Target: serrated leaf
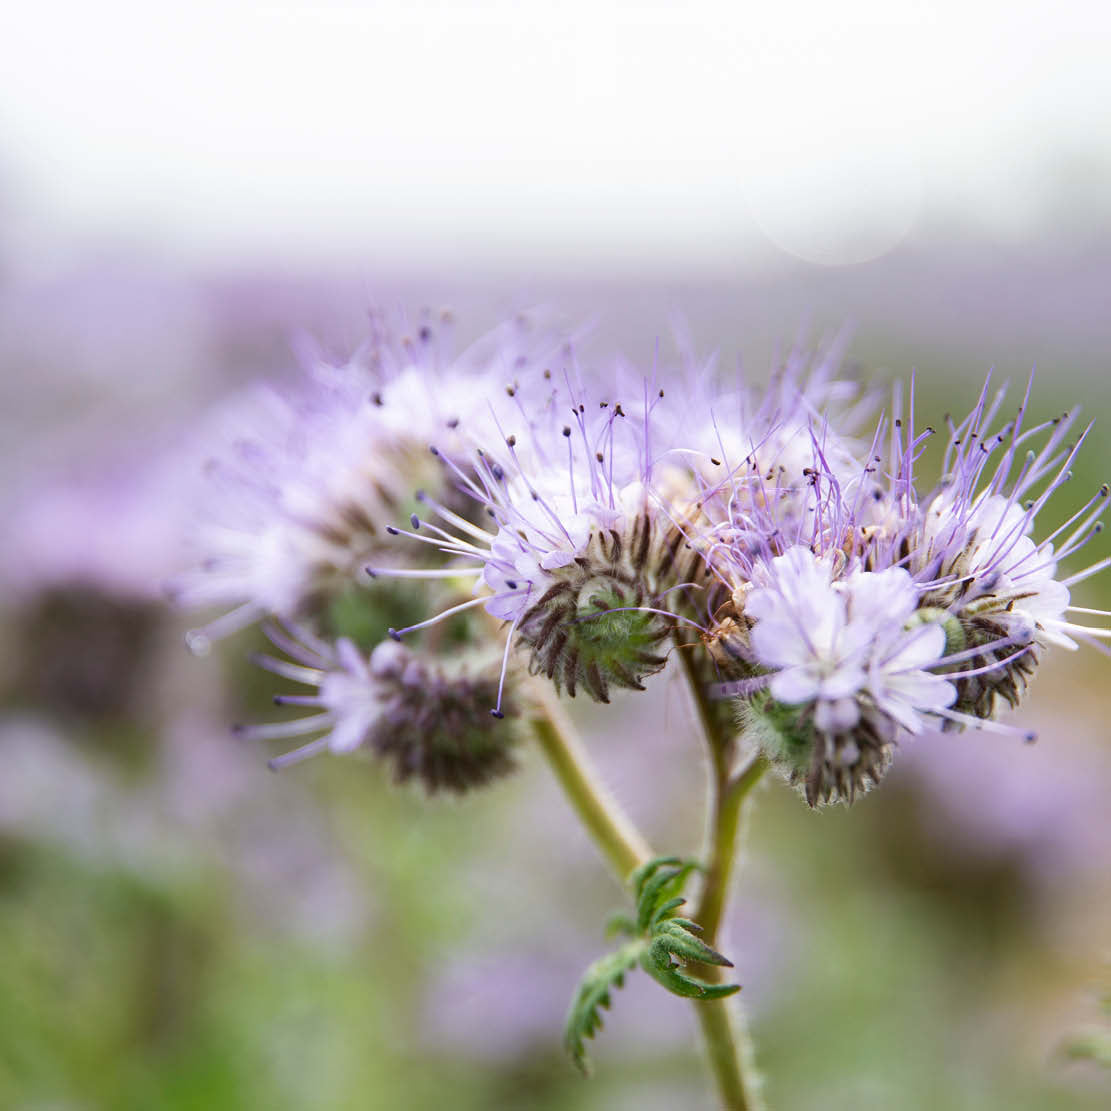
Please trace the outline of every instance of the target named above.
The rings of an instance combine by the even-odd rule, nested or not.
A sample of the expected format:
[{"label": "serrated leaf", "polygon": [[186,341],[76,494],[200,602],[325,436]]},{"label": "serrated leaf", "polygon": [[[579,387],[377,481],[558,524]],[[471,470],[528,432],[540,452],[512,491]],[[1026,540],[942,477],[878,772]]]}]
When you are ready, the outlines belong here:
[{"label": "serrated leaf", "polygon": [[586,1074],[590,1070],[584,1042],[602,1026],[601,1009],[611,1006],[611,991],[622,986],[625,974],[638,963],[651,977],[675,995],[704,1000],[722,998],[740,990],[740,985],[709,983],[685,974],[681,961],[732,967],[731,962],[696,935],[702,931],[698,924],[674,913],[686,901],[679,892],[697,863],[674,857],[659,857],[638,868],[628,879],[636,901],[636,920],[624,914],[611,915],[608,932],[620,931],[634,938],[620,948],[590,965],[578,988],[565,1024],[564,1044],[573,1061]]},{"label": "serrated leaf", "polygon": [[704,942],[678,920],[672,919],[660,924],[654,931],[652,937],[652,945],[658,946],[674,955],[687,960],[724,967],[733,967],[732,962]]},{"label": "serrated leaf", "polygon": [[632,882],[637,903],[637,925],[640,930],[645,930],[666,913],[662,908],[666,904],[681,905],[673,902],[688,876],[698,866],[692,861],[685,862],[675,857],[662,857],[649,862],[633,873]]},{"label": "serrated leaf", "polygon": [[625,974],[636,966],[645,947],[645,941],[638,939],[597,960],[587,969],[574,998],[565,1024],[564,1045],[577,1067],[585,1074],[590,1073],[590,1062],[586,1054],[585,1039],[591,1038],[603,1024],[601,1009],[611,1007],[611,991],[623,986]]}]

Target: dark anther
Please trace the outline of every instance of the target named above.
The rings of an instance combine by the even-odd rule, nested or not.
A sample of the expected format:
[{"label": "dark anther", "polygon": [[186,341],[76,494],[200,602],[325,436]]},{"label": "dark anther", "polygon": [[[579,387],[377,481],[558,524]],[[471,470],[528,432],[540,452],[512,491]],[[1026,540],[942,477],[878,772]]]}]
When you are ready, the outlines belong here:
[{"label": "dark anther", "polygon": [[563,436],[569,438],[571,435],[571,428],[568,426],[564,426],[562,430]]},{"label": "dark anther", "polygon": [[380,407],[384,405],[384,401],[381,392],[375,391],[371,396],[370,401],[376,406]]},{"label": "dark anther", "polygon": [[387,631],[389,637],[395,641],[400,642],[402,638],[400,633],[394,628],[390,627]]},{"label": "dark anther", "polygon": [[517,442],[516,437],[513,433],[507,437],[506,442],[508,447],[513,448]]},{"label": "dark anther", "polygon": [[410,515],[410,521],[412,526],[415,530],[420,528],[420,520],[418,516],[414,513]]},{"label": "dark anther", "polygon": [[427,325],[423,325],[419,331],[419,337],[421,341],[426,343],[431,339],[432,335],[431,329]]}]

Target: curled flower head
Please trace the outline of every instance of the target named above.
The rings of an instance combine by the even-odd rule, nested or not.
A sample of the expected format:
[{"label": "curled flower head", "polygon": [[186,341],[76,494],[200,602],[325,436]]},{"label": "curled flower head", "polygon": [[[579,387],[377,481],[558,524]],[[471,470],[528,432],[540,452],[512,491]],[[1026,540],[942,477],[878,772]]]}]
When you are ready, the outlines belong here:
[{"label": "curled flower head", "polygon": [[1109,489],[1105,483],[1080,509],[1040,541],[1033,536],[1038,517],[1072,475],[1070,467],[1090,429],[1071,440],[1076,414],[1070,413],[1027,428],[1026,423],[1030,386],[1014,418],[996,429],[1005,391],[990,394],[987,382],[975,407],[961,424],[952,423],[943,461],[944,479],[921,499],[913,489],[913,436],[910,429],[893,428],[889,484],[870,501],[881,517],[878,527],[866,531],[863,547],[866,560],[884,562],[898,557],[921,586],[923,606],[946,612],[970,665],[957,680],[956,713],[983,720],[994,718],[1000,702],[1017,707],[1044,651],[1051,647],[1078,648],[1078,641],[1093,642],[1110,634],[1106,629],[1080,624],[1071,619],[1070,588],[1109,565],[1105,558],[1065,578],[1058,575],[1059,562],[1075,554],[1102,530]]},{"label": "curled flower head", "polygon": [[365,658],[351,641],[342,637],[332,646],[302,629],[296,633],[270,626],[268,634],[286,657],[262,656],[256,662],[281,677],[315,689],[315,693],[275,696],[278,705],[314,708],[318,713],[283,722],[242,727],[238,732],[251,739],[272,739],[317,736],[306,744],[270,761],[271,768],[280,768],[326,750],[341,755],[365,748],[392,765],[396,782],[418,778],[430,794],[443,790],[461,793],[507,774],[516,768],[511,751],[518,738],[513,724],[520,712],[511,690],[502,699],[504,721],[492,721],[488,709],[499,688],[497,669],[481,668],[475,673],[415,653],[389,640],[382,642]]},{"label": "curled flower head", "polygon": [[[544,387],[531,393],[532,409],[521,404],[515,433],[497,420],[493,442],[477,450],[467,469],[434,447],[456,484],[483,509],[484,528],[425,495],[428,516],[412,516],[412,530],[394,529],[457,558],[442,574],[459,574],[459,566],[470,563],[477,572],[476,598],[409,629],[390,630],[397,637],[470,606],[482,605],[491,616],[509,624],[506,655],[515,641],[529,649],[531,671],[545,675],[573,696],[581,687],[599,701],[608,701],[610,686],[642,689],[642,680],[665,665],[662,646],[680,619],[678,593],[707,582],[707,569],[684,525],[682,502],[690,502],[693,486],[685,472],[656,460],[652,426],[664,391],[645,388],[637,410],[607,399],[588,401],[587,391],[546,375]],[[371,567],[372,574],[412,573]]]},{"label": "curled flower head", "polygon": [[[1036,517],[1067,477],[1080,441],[1064,443],[1072,421],[1069,416],[1024,430],[1025,401],[1016,420],[990,436],[986,431],[998,413],[1002,395],[989,402],[987,386],[972,414],[952,430],[945,458],[946,478],[923,498],[914,487],[913,468],[932,429],[915,434],[912,422],[881,420],[866,462],[848,479],[823,463],[812,475],[816,495],[807,523],[794,522],[797,545],[785,548],[791,530],[766,526],[755,541],[743,528],[733,530],[729,547],[714,549],[714,567],[733,591],[705,639],[729,689],[743,696],[742,714],[762,731],[765,747],[805,789],[810,802],[849,797],[880,776],[901,733],[916,734],[928,726],[1019,730],[995,723],[1000,701],[1016,706],[1045,648],[1108,636],[1108,630],[1078,625],[1068,618],[1070,586],[1109,565],[1105,559],[1066,579],[1057,578],[1058,560],[1073,553],[1099,531],[1108,487],[1040,543],[1031,537]],[[886,462],[877,446],[890,436]]]},{"label": "curled flower head", "polygon": [[463,456],[468,448],[467,430],[478,414],[486,415],[494,383],[546,356],[556,345],[547,334],[534,334],[515,321],[456,357],[432,320],[397,335],[376,315],[371,342],[340,367],[314,357],[299,390],[256,389],[221,414],[209,461],[197,536],[198,566],[174,585],[174,594],[183,605],[223,607],[223,615],[188,637],[195,651],[204,653],[212,641],[268,615],[300,619],[357,576],[364,564],[382,549],[387,527],[410,502],[415,488],[436,485],[442,472],[427,455],[427,443],[437,441],[443,451]]}]

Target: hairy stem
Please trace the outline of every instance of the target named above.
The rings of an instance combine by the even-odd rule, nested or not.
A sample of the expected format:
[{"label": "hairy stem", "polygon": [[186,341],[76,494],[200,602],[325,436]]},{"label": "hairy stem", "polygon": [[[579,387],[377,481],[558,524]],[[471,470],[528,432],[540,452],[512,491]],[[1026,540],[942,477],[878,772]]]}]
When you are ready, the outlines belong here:
[{"label": "hairy stem", "polygon": [[[678,654],[705,739],[710,763],[710,799],[704,882],[694,918],[703,929],[703,939],[713,947],[722,921],[736,859],[743,804],[769,765],[765,757],[757,755],[735,772],[736,738],[706,696],[704,683],[690,653],[680,648]],[[722,1106],[729,1111],[755,1111],[763,1105],[757,1091],[752,1046],[741,1009],[733,999],[719,999],[694,1003]],[[710,965],[700,967],[699,972],[710,983],[722,979],[723,969]]]},{"label": "hairy stem", "polygon": [[708,838],[707,869],[695,919],[702,927],[708,944],[713,944],[721,923],[737,853],[738,836],[744,803],[750,792],[768,768],[766,757],[756,755],[738,773],[716,776],[711,788],[711,820]]},{"label": "hairy stem", "polygon": [[601,783],[567,715],[554,697],[545,693],[541,700],[541,712],[533,720],[533,727],[542,751],[574,810],[620,881],[624,882],[635,869],[648,861],[653,855],[649,845]]}]

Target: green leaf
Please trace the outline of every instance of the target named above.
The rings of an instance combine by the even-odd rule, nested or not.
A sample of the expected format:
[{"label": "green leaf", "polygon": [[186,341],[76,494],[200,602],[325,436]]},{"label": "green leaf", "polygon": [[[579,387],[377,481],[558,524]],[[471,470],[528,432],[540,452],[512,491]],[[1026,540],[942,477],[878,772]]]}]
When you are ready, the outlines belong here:
[{"label": "green leaf", "polygon": [[564,1046],[578,1068],[587,1076],[590,1071],[590,1063],[586,1054],[585,1039],[593,1036],[603,1025],[601,1009],[611,1007],[611,990],[623,987],[625,974],[636,966],[645,947],[645,943],[639,939],[627,943],[615,952],[606,955],[589,966],[578,988],[565,1025]]},{"label": "green leaf", "polygon": [[602,1027],[601,1008],[610,1008],[612,991],[623,986],[625,974],[639,964],[653,979],[675,995],[706,1000],[726,997],[740,990],[740,985],[709,983],[686,974],[682,967],[687,961],[732,968],[730,961],[699,938],[701,926],[674,913],[685,901],[680,892],[697,863],[674,857],[659,857],[638,868],[628,879],[637,906],[635,919],[623,913],[611,916],[608,933],[626,933],[631,939],[614,952],[595,961],[586,972],[576,992],[565,1025],[564,1044],[573,1061],[586,1075],[591,1070],[584,1043]]}]

